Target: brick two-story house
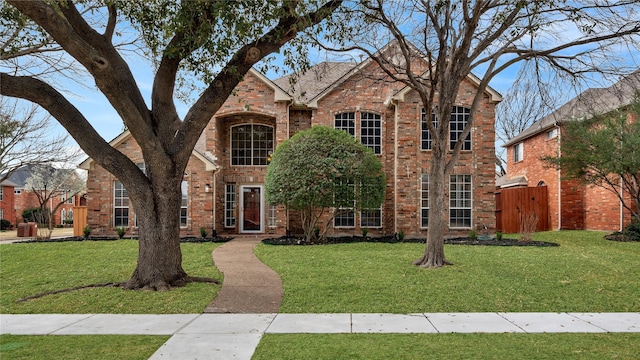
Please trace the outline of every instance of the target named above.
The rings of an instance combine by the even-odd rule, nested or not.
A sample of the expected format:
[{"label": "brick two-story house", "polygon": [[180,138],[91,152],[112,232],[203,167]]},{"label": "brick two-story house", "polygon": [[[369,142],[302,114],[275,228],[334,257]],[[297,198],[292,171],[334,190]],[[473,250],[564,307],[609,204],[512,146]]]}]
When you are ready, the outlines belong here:
[{"label": "brick two-story house", "polygon": [[[298,214],[281,206],[272,206],[265,203],[264,187],[268,158],[276,146],[300,131],[315,125],[321,125],[343,129],[371,148],[383,164],[387,181],[385,201],[380,209],[346,212],[335,218],[329,234],[360,234],[362,228],[367,228],[370,235],[392,234],[401,230],[410,236],[425,236],[428,210],[428,174],[430,154],[430,136],[422,122],[425,112],[417,94],[399,83],[390,81],[372,59],[357,63],[326,62],[314,66],[291,85],[291,76],[270,80],[256,70],[251,70],[230,97],[213,117],[204,131],[185,172],[181,218],[183,235],[198,235],[201,227],[219,234],[264,234],[283,235],[288,230],[299,234],[300,224]],[[494,90],[488,89],[477,114],[475,125],[451,178],[450,192],[455,192],[450,203],[450,227],[453,233],[466,233],[478,226],[495,227],[494,202],[494,107],[502,98]],[[126,193],[119,181],[88,158],[80,167],[88,170],[87,198],[88,202],[88,225],[94,230],[93,234],[113,234],[115,227],[126,226],[132,234],[137,231],[134,211]],[[463,83],[452,114],[451,139],[456,142],[468,117],[468,109],[477,90],[478,79],[470,76]],[[144,164],[139,147],[126,131],[110,143],[127,155],[142,168]]]},{"label": "brick two-story house", "polygon": [[[14,227],[19,223],[25,221],[22,217],[23,211],[27,209],[39,207],[39,202],[37,197],[32,190],[26,188],[27,181],[32,173],[32,165],[26,165],[19,168],[9,176],[7,180],[3,181],[0,188],[0,218],[8,220]],[[64,194],[60,193],[53,197],[44,207],[57,209],[52,215],[52,226],[57,226],[73,220],[73,207],[84,205],[85,199],[82,194]]]},{"label": "brick two-story house", "polygon": [[640,89],[640,69],[607,88],[591,88],[572,99],[547,116],[537,121],[530,127],[503,145],[507,150],[507,173],[501,187],[520,186],[545,186],[547,190],[550,229],[581,229],[615,231],[620,230],[631,221],[631,215],[622,205],[617,196],[601,187],[581,185],[578,180],[564,179],[562,169],[546,166],[541,158],[545,156],[557,156],[562,154],[561,141],[567,121],[578,121],[599,114],[606,114],[617,109],[623,109],[633,101],[636,94]]}]

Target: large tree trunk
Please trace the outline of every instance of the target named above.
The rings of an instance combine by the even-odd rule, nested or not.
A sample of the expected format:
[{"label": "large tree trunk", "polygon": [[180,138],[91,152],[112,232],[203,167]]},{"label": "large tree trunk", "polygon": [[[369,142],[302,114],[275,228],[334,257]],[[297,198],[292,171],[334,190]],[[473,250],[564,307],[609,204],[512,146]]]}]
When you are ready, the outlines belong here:
[{"label": "large tree trunk", "polygon": [[433,150],[431,166],[429,177],[429,198],[430,202],[426,248],[423,256],[414,262],[415,265],[427,268],[435,268],[453,264],[446,259],[444,252],[444,237],[446,233],[447,227],[446,213],[448,208],[444,193],[447,193],[446,184],[445,160],[442,152]]},{"label": "large tree trunk", "polygon": [[[137,266],[131,278],[123,286],[127,289],[139,289],[163,291],[168,290],[172,287],[184,286],[189,281],[189,277],[182,267],[182,257],[180,245],[180,205],[181,197],[180,184],[181,178],[177,181],[172,181],[164,178],[164,185],[156,184],[152,197],[153,201],[149,203],[134,203],[139,229],[139,250]],[[133,193],[132,200],[136,197]]]}]

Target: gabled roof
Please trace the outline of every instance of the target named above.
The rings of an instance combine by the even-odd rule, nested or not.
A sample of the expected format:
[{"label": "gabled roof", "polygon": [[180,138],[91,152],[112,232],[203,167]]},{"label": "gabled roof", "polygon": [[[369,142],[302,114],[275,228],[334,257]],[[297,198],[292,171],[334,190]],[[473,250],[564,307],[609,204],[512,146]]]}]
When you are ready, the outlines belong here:
[{"label": "gabled roof", "polygon": [[[286,89],[293,98],[296,104],[314,108],[318,108],[318,101],[328,94],[345,81],[375,61],[372,57],[368,57],[367,59],[359,63],[347,62],[323,62],[312,67],[304,73],[292,74],[274,80],[281,88]],[[403,101],[406,94],[412,90],[409,86],[405,86],[393,96],[390,100],[394,100]],[[489,86],[485,91],[490,96],[492,101],[499,102],[502,100],[502,96],[496,91]],[[389,52],[394,50],[395,41],[392,41],[377,51],[376,55]],[[413,45],[409,44],[416,55],[416,58],[425,59],[425,56]],[[481,80],[471,73],[467,78],[477,86]],[[392,54],[390,61],[394,61]]]},{"label": "gabled roof", "polygon": [[[216,157],[211,153],[204,148],[204,142],[198,141],[195,148],[192,153],[196,157],[205,163],[205,171],[216,171],[219,167],[216,163]],[[117,147],[126,140],[132,137],[132,136],[129,130],[126,130],[115,138],[109,143],[112,147],[116,148]],[[78,168],[86,170],[90,170],[93,166],[94,161],[92,158],[88,158],[81,162]]]},{"label": "gabled roof", "polygon": [[252,68],[248,72],[255,76],[263,82],[274,91],[274,102],[285,101],[292,101],[292,96],[288,94],[285,90],[275,82],[270,80],[264,75],[258,71]]},{"label": "gabled roof", "polygon": [[637,92],[640,91],[640,68],[633,73],[623,78],[618,82],[606,88],[591,88],[586,90],[563,105],[550,114],[537,121],[529,127],[501,146],[508,147],[552,128],[563,122],[581,120],[592,117],[595,115],[604,114],[632,103]]},{"label": "gabled roof", "polygon": [[19,185],[14,183],[8,179],[1,182],[0,181],[0,186],[15,187],[20,187]]},{"label": "gabled roof", "polygon": [[291,74],[274,80],[274,83],[280,87],[287,90],[296,104],[305,105],[334,84],[338,83],[341,78],[357,65],[351,62],[322,62],[312,67],[303,73]]},{"label": "gabled roof", "polygon": [[[19,188],[23,188],[31,175],[32,170],[31,169],[31,165],[24,165],[13,172],[6,181],[15,184],[12,186]],[[5,185],[3,181],[3,185],[8,186],[12,185]]]}]

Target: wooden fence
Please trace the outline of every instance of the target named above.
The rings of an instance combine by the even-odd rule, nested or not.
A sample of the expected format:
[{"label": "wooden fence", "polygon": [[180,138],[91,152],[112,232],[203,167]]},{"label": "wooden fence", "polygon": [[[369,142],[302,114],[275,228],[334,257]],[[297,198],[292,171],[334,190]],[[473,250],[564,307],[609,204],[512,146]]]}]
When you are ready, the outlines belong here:
[{"label": "wooden fence", "polygon": [[87,221],[87,206],[77,206],[73,208],[73,212],[74,236],[84,236],[83,230],[86,225]]},{"label": "wooden fence", "polygon": [[496,230],[506,233],[519,233],[523,217],[527,217],[534,214],[538,221],[536,231],[544,231],[549,230],[550,223],[549,220],[548,201],[547,186],[540,187],[528,187],[503,189],[496,193]]}]

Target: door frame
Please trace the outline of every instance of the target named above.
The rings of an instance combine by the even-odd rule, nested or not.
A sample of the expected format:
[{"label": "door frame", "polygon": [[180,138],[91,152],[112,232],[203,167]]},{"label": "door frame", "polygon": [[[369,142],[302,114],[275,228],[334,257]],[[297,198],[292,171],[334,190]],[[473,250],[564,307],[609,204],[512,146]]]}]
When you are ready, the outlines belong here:
[{"label": "door frame", "polygon": [[[247,184],[245,185],[240,185],[239,194],[240,192],[239,207],[239,233],[264,233],[265,217],[265,206],[264,185],[260,184]],[[260,188],[260,198],[259,196],[260,204],[260,225],[259,230],[244,230],[244,190],[246,188]]]}]

